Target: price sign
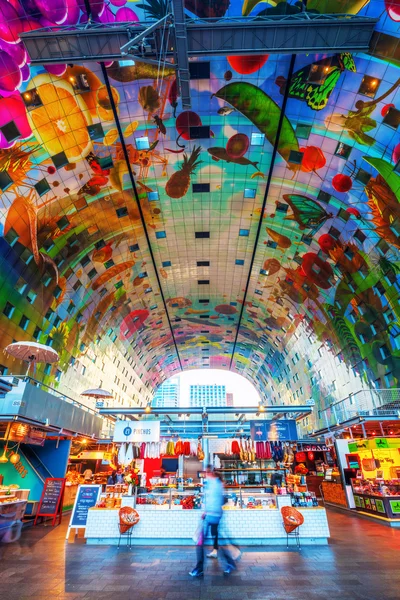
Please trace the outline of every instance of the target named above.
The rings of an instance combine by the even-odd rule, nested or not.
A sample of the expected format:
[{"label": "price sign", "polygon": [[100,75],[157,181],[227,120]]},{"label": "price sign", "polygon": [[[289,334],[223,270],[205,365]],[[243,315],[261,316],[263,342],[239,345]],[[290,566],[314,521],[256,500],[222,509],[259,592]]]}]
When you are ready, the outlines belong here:
[{"label": "price sign", "polygon": [[34,525],[36,525],[38,518],[47,516],[52,517],[52,525],[54,526],[58,516],[61,524],[62,508],[62,501],[64,493],[65,483],[65,478],[46,478],[41,498],[39,503],[39,507],[35,518]]},{"label": "price sign", "polygon": [[70,531],[73,528],[77,529],[86,528],[88,514],[88,510],[96,505],[101,491],[102,485],[80,485],[76,496],[67,533],[66,539],[68,539]]}]

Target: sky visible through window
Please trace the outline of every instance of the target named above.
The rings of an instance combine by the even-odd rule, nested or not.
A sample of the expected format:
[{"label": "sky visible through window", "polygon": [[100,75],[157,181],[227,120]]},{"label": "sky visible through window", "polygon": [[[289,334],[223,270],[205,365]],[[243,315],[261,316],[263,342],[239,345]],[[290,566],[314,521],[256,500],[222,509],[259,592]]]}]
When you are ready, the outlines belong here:
[{"label": "sky visible through window", "polygon": [[251,406],[256,405],[260,402],[260,397],[257,391],[251,383],[244,378],[236,374],[228,372],[225,372],[215,369],[206,370],[201,369],[197,370],[192,370],[181,373],[177,377],[180,381],[180,406],[189,406],[190,389],[190,385],[211,385],[215,384],[220,385],[226,385],[226,393],[233,393],[234,406]]}]

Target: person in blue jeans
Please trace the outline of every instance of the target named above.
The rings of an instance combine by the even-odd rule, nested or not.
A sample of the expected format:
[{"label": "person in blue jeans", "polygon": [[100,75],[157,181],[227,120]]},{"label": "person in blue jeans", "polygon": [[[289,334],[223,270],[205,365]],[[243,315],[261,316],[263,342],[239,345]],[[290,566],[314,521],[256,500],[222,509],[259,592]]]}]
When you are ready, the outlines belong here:
[{"label": "person in blue jeans", "polygon": [[[223,514],[224,494],[224,487],[219,477],[214,471],[210,464],[206,471],[206,481],[204,487],[203,502],[204,508],[203,519],[204,521],[202,538],[196,547],[197,559],[196,567],[189,573],[192,577],[200,577],[203,575],[204,561],[204,542],[210,529],[214,542],[213,547],[213,551],[206,556],[213,558],[217,558],[218,554],[218,527]],[[236,568],[235,563],[232,557],[226,549],[222,547],[222,551],[226,562],[224,573],[229,574]]]}]

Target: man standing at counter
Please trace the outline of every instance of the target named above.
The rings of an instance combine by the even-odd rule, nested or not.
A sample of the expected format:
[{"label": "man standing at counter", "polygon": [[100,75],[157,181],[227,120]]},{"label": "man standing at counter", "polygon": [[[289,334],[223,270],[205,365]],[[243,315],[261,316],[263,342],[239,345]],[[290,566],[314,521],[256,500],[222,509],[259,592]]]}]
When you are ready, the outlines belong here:
[{"label": "man standing at counter", "polygon": [[[214,543],[213,550],[208,556],[212,558],[217,558],[218,552],[218,527],[223,514],[224,494],[224,490],[223,485],[220,479],[214,471],[211,465],[208,465],[206,471],[206,478],[203,498],[204,512],[202,516],[203,520],[203,530],[196,547],[197,557],[197,562],[196,566],[189,574],[193,577],[203,577],[204,555],[204,542],[210,528]],[[234,560],[227,550],[223,548],[222,550],[226,563],[225,574],[229,574],[236,568]]]}]

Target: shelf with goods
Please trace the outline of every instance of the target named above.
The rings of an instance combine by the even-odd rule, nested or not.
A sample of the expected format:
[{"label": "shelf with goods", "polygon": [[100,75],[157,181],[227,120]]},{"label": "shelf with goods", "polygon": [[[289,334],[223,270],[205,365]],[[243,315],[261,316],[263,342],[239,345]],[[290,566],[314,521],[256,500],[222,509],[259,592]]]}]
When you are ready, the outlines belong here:
[{"label": "shelf with goods", "polygon": [[171,509],[201,509],[201,485],[185,488],[185,486],[179,488],[170,486],[163,488],[157,487],[150,491],[135,493],[135,498],[134,507],[139,506],[145,508],[145,507]]}]

